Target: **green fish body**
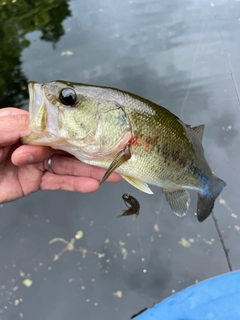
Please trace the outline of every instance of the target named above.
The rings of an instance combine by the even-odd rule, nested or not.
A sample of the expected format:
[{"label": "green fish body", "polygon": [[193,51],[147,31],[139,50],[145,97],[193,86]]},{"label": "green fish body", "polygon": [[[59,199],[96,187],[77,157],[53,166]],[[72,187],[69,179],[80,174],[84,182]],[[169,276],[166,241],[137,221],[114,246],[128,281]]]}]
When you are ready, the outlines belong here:
[{"label": "green fish body", "polygon": [[204,126],[192,127],[184,123],[168,110],[152,102],[133,94],[116,89],[75,83],[63,81],[56,81],[43,84],[29,83],[30,101],[29,113],[31,134],[21,140],[26,144],[51,146],[53,148],[66,151],[85,163],[108,169],[103,181],[114,171],[120,174],[124,179],[137,188],[147,193],[152,193],[147,184],[161,187],[173,212],[180,216],[185,215],[189,208],[190,198],[187,189],[195,190],[198,194],[197,216],[199,221],[206,219],[212,211],[215,199],[218,197],[226,183],[213,174],[204,156],[202,141]]}]

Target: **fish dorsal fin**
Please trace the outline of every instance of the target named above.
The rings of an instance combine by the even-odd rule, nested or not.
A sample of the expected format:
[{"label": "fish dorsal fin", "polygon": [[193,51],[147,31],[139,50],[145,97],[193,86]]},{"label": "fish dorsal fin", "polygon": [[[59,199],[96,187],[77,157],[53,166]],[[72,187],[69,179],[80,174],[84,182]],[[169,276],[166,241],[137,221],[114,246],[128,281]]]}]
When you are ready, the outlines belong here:
[{"label": "fish dorsal fin", "polygon": [[198,125],[200,126],[192,127],[192,129],[197,135],[200,141],[202,142],[204,131],[205,125]]},{"label": "fish dorsal fin", "polygon": [[146,183],[143,182],[135,178],[128,176],[126,176],[122,175],[122,176],[125,180],[136,188],[142,191],[143,192],[150,194],[154,194],[153,193]]}]

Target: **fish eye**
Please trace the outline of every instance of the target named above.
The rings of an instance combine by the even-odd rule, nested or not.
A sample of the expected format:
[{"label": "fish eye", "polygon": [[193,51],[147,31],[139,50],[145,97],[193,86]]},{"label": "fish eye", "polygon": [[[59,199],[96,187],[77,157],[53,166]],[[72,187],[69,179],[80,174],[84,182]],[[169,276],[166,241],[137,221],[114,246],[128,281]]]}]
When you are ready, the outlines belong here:
[{"label": "fish eye", "polygon": [[60,101],[65,105],[70,106],[75,104],[77,100],[77,96],[75,91],[71,88],[66,88],[62,89],[62,90],[59,95]]}]

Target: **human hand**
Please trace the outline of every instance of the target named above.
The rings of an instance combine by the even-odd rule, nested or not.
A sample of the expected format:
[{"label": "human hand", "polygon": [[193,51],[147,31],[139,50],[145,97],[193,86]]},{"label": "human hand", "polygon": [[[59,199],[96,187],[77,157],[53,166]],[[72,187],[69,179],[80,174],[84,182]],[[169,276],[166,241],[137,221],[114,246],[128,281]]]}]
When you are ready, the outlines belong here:
[{"label": "human hand", "polygon": [[[0,110],[0,203],[12,201],[28,195],[39,190],[62,190],[79,192],[84,193],[88,193],[96,191],[99,187],[99,181],[107,170],[85,164],[63,151],[55,150],[49,147],[22,145],[19,141],[20,138],[29,134],[28,123],[28,112],[14,108],[5,108]],[[122,179],[118,174],[114,173],[106,180],[110,182],[120,182]],[[52,158],[51,165],[54,173],[48,172],[48,159]]]}]

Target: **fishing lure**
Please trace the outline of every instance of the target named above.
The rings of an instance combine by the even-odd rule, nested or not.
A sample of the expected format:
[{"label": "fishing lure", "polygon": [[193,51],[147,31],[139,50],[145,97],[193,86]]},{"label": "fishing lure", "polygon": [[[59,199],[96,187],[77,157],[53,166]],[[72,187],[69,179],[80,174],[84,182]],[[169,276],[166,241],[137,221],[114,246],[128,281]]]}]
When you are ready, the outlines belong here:
[{"label": "fishing lure", "polygon": [[123,194],[122,197],[125,203],[128,208],[128,209],[123,212],[119,217],[123,216],[127,216],[135,214],[137,216],[139,215],[140,205],[137,199],[132,196],[129,194]]}]

